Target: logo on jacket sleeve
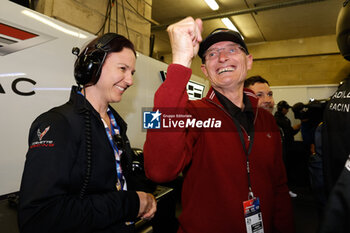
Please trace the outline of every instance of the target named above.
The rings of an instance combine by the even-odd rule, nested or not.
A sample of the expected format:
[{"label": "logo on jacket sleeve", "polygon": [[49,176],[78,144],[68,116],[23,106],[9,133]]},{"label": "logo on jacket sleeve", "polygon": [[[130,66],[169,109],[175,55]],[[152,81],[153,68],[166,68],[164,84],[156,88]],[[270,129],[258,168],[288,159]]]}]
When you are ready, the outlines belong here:
[{"label": "logo on jacket sleeve", "polygon": [[42,130],[39,127],[36,132],[38,139],[38,140],[33,141],[30,145],[30,149],[37,148],[41,147],[42,148],[54,147],[55,146],[55,142],[54,144],[53,140],[43,140],[44,137],[48,132],[50,128],[50,126],[48,126]]},{"label": "logo on jacket sleeve", "polygon": [[49,126],[46,128],[45,129],[41,134],[40,129],[37,130],[37,134],[40,142],[41,140],[42,142],[42,139],[49,130],[50,128],[50,126]]}]

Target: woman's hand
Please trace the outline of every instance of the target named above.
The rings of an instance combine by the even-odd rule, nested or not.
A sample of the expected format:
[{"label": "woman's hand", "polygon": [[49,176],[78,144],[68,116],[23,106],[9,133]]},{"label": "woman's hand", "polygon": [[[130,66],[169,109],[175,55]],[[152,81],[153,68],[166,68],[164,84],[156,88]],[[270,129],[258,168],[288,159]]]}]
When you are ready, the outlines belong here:
[{"label": "woman's hand", "polygon": [[157,204],[155,199],[153,195],[152,194],[139,191],[137,191],[138,197],[139,195],[140,205],[138,217],[141,217],[141,219],[149,220],[153,218],[157,209]]}]

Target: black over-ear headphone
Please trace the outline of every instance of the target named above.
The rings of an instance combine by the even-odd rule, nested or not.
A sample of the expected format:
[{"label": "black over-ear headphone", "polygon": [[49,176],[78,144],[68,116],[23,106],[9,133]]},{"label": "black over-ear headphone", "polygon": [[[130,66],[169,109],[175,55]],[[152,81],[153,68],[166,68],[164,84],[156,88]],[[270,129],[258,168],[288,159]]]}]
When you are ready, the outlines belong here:
[{"label": "black over-ear headphone", "polygon": [[[96,44],[92,47],[94,47],[91,51],[91,47],[86,47],[84,51],[80,54],[75,62],[74,67],[74,73],[75,79],[78,85],[85,85],[89,83],[93,85],[96,84],[99,79],[102,67],[106,57],[111,48],[108,44],[119,35],[115,33],[107,33],[97,40]],[[79,49],[74,47],[72,53],[79,53]]]}]

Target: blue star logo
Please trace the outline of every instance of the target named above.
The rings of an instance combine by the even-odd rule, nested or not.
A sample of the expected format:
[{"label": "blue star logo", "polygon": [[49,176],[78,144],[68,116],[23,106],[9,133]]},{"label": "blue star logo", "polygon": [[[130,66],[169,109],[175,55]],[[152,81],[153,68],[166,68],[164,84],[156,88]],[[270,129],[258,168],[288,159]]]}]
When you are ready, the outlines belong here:
[{"label": "blue star logo", "polygon": [[157,112],[148,111],[144,111],[143,114],[143,128],[146,129],[160,129],[161,127],[161,114],[163,114],[159,112],[159,110],[155,111]]}]

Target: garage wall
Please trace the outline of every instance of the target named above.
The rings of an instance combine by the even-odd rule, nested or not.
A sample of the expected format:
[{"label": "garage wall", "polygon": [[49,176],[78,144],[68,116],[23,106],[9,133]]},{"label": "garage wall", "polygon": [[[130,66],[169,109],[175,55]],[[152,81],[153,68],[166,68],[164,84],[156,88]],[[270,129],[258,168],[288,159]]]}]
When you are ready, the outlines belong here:
[{"label": "garage wall", "polygon": [[277,41],[268,43],[252,44],[247,46],[254,59],[253,68],[247,75],[260,75],[267,79],[272,86],[299,85],[337,84],[346,77],[350,72],[350,62],[345,60],[340,53],[337,44],[335,35]]},{"label": "garage wall", "polygon": [[302,56],[298,57],[273,58],[257,60],[253,61],[253,69],[248,74],[249,76],[256,75],[260,75],[269,81],[271,86],[303,85],[330,84],[337,84],[350,74],[350,62],[346,61],[341,55],[337,54],[321,55]]},{"label": "garage wall", "polygon": [[[118,1],[118,11],[116,8],[117,3],[114,3],[111,9],[111,19],[107,21],[104,32],[117,32],[129,38],[135,45],[137,51],[145,55],[149,55],[150,42],[151,18],[152,0],[125,0],[123,1]],[[87,31],[95,35],[101,28],[104,23],[107,8],[109,0],[38,0],[34,10],[54,18]],[[116,11],[118,14],[117,26],[116,24]]]}]

